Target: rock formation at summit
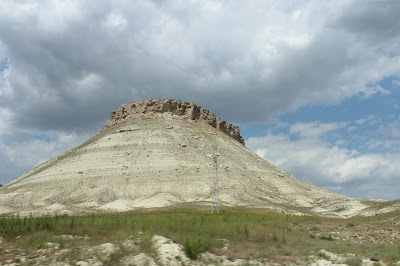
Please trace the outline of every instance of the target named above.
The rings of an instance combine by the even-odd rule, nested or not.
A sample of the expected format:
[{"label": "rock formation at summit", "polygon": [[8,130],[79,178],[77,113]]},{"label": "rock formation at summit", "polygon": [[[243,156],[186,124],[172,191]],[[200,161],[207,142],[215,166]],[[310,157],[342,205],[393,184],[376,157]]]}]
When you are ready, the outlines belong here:
[{"label": "rock formation at summit", "polygon": [[108,126],[112,126],[131,118],[146,114],[165,113],[169,113],[177,116],[183,119],[193,120],[208,124],[215,128],[220,130],[226,134],[244,145],[244,140],[240,133],[240,131],[238,127],[228,123],[208,110],[191,102],[180,101],[168,99],[152,99],[148,100],[144,100],[122,105],[119,109],[112,112]]}]

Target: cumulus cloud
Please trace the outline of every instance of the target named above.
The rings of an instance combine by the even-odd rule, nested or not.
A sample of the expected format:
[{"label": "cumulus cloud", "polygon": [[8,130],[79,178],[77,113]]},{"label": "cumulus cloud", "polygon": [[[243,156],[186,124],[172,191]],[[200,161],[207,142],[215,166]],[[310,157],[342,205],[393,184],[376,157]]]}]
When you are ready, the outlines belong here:
[{"label": "cumulus cloud", "polygon": [[394,140],[376,139],[372,139],[367,142],[367,144],[369,149],[376,149],[374,150],[381,148],[381,149],[390,151],[391,150],[400,150],[400,140]]},{"label": "cumulus cloud", "polygon": [[0,137],[1,139],[1,135],[10,131],[13,118],[13,113],[9,109],[0,107]]},{"label": "cumulus cloud", "polygon": [[17,141],[13,141],[9,138],[6,138],[7,141],[0,141],[0,169],[3,169],[0,173],[0,184],[4,184],[10,181],[14,178],[30,170],[31,168],[40,164],[52,157],[57,155],[71,148],[79,145],[90,137],[88,134],[81,134],[60,132],[54,133],[49,132],[47,135],[37,135],[33,138],[28,138]]},{"label": "cumulus cloud", "polygon": [[[399,197],[398,191],[391,188],[398,178],[400,154],[396,148],[397,152],[373,152],[379,145],[399,145],[399,140],[382,140],[371,140],[366,144],[371,150],[367,152],[361,152],[354,149],[350,149],[347,141],[332,142],[322,139],[321,132],[328,135],[345,125],[357,127],[357,121],[353,123],[343,122],[325,124],[316,122],[306,123],[299,123],[287,128],[287,131],[279,134],[268,133],[264,136],[258,137],[251,137],[246,141],[247,145],[260,156],[281,168],[291,172],[297,176],[312,183],[355,197],[367,197],[364,195],[375,195],[380,198],[394,199]],[[303,132],[301,130],[305,132],[298,138],[293,138],[293,133]],[[379,183],[379,192],[373,184]],[[341,125],[336,127],[332,125]]]},{"label": "cumulus cloud", "polygon": [[[83,136],[94,134],[106,121],[112,110],[127,102],[146,98],[163,97],[194,101],[232,122],[248,123],[269,121],[278,115],[305,105],[335,104],[351,96],[365,98],[389,92],[377,83],[388,76],[400,78],[399,50],[400,36],[399,14],[400,6],[392,1],[375,2],[371,1],[224,1],[117,1],[101,1],[58,1],[0,2],[0,60],[7,60],[7,68],[0,65],[0,131],[12,127],[14,133],[23,132],[27,136],[18,140],[30,147],[42,146],[43,158],[63,149],[52,142],[35,140],[33,136],[39,133],[57,141],[54,131]],[[316,122],[313,124],[294,124],[291,130],[301,136],[298,142],[288,139],[284,142],[310,152],[301,159],[311,162],[329,152],[337,155],[342,164],[355,156],[352,151],[319,141],[317,137],[347,126],[343,124]],[[0,153],[1,161],[22,165],[16,158],[21,158],[27,166],[37,163],[24,156],[16,143],[16,137],[1,135],[0,142],[3,146]],[[271,139],[285,136],[270,136],[263,141],[269,145]],[[395,124],[387,134],[397,135]],[[314,163],[314,176],[319,175],[318,165]],[[277,162],[285,157],[275,155]],[[327,171],[333,171],[333,167],[327,167]]]},{"label": "cumulus cloud", "polygon": [[[313,1],[306,4],[299,2],[270,3],[265,1],[220,3],[213,1],[170,2],[142,1],[129,2],[116,1],[112,4],[102,1],[96,3],[73,1],[58,3],[33,1],[28,3],[18,3],[2,2],[0,8],[0,40],[6,48],[6,55],[11,61],[8,79],[16,94],[13,102],[1,104],[11,105],[18,101],[23,106],[16,115],[16,122],[24,126],[68,129],[91,126],[108,116],[109,111],[124,102],[148,97],[170,97],[196,101],[232,121],[243,122],[265,121],[275,115],[305,104],[336,103],[344,98],[359,94],[366,96],[386,91],[377,85],[370,86],[386,76],[399,73],[398,55],[399,27],[391,26],[383,41],[370,37],[382,31],[387,33],[387,26],[397,23],[398,5],[393,4],[392,8],[382,8],[371,2],[364,3],[336,1],[332,3]],[[101,82],[96,83],[89,94],[87,89],[78,90],[74,82],[83,79],[89,75],[101,76]],[[379,22],[370,30],[363,23],[378,16]],[[235,106],[238,112],[231,112],[230,106]]]},{"label": "cumulus cloud", "polygon": [[303,137],[317,137],[323,134],[325,134],[336,130],[344,127],[349,123],[347,122],[338,122],[326,123],[322,123],[318,121],[315,121],[311,122],[301,122],[291,125],[290,129],[290,133],[294,134],[298,134],[302,136]]},{"label": "cumulus cloud", "polygon": [[372,125],[377,123],[377,119],[376,116],[372,115],[367,115],[369,116],[366,116],[355,121],[356,124],[361,125],[368,123],[368,124]]},{"label": "cumulus cloud", "polygon": [[112,12],[110,12],[106,17],[104,21],[104,24],[105,26],[110,28],[110,30],[116,30],[120,32],[125,30],[127,26],[127,21],[124,16],[118,13]]},{"label": "cumulus cloud", "polygon": [[400,123],[399,121],[396,121],[392,122],[387,125],[380,125],[379,128],[379,133],[389,138],[400,138]]},{"label": "cumulus cloud", "polygon": [[1,59],[0,62],[0,97],[5,97],[9,98],[13,93],[13,90],[10,83],[9,78],[8,60],[6,59]]}]

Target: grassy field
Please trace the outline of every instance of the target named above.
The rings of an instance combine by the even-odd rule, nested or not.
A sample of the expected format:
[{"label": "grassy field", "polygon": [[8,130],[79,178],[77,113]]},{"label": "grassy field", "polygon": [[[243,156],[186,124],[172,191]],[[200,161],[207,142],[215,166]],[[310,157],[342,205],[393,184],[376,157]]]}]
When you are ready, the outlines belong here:
[{"label": "grassy field", "polygon": [[[143,252],[151,252],[151,245],[150,240],[153,235],[161,235],[183,245],[189,257],[194,258],[201,252],[208,251],[219,255],[223,254],[233,258],[265,258],[271,260],[293,260],[298,257],[315,254],[321,249],[325,249],[335,253],[353,253],[361,256],[376,257],[391,263],[400,260],[400,243],[385,243],[373,241],[362,241],[356,244],[352,242],[340,240],[331,235],[329,231],[353,232],[369,230],[370,226],[384,227],[388,230],[400,231],[399,225],[381,222],[374,218],[360,218],[344,220],[323,218],[314,216],[291,216],[263,209],[225,208],[218,215],[190,208],[165,209],[145,210],[115,214],[99,214],[75,216],[18,217],[14,216],[0,216],[0,235],[3,239],[0,249],[0,260],[4,254],[6,247],[12,247],[16,250],[32,250],[39,249],[47,242],[57,243],[63,248],[72,248],[76,246],[94,245],[109,242],[118,242],[128,239],[134,239],[139,235],[148,240],[142,242],[141,248]],[[83,236],[78,238],[67,240],[55,237],[62,235]],[[229,249],[223,250],[225,245],[229,245]]]}]

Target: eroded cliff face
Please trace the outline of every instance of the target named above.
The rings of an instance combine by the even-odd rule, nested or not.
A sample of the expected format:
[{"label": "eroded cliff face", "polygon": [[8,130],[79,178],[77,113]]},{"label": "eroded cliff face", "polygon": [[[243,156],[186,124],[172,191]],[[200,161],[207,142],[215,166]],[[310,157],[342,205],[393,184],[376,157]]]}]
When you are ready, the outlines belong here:
[{"label": "eroded cliff face", "polygon": [[244,145],[244,140],[240,133],[240,131],[238,127],[228,123],[208,110],[193,103],[189,102],[167,99],[152,99],[148,100],[143,100],[122,105],[119,109],[112,112],[111,115],[110,121],[106,126],[112,126],[128,119],[136,117],[143,114],[168,113],[178,116],[180,118],[196,121],[208,124],[221,131]]}]

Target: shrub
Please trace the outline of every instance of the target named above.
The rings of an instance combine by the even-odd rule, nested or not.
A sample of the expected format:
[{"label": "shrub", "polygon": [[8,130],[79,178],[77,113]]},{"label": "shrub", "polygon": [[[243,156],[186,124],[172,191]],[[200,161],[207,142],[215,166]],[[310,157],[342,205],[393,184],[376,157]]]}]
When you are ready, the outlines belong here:
[{"label": "shrub", "polygon": [[326,236],[324,235],[319,238],[323,240],[334,241],[334,238],[330,235]]},{"label": "shrub", "polygon": [[200,254],[206,251],[206,249],[201,240],[202,239],[198,239],[197,241],[187,239],[184,244],[184,250],[187,256],[192,260],[196,260]]},{"label": "shrub", "polygon": [[244,235],[246,240],[248,240],[249,236],[249,232],[246,224],[244,227]]}]

